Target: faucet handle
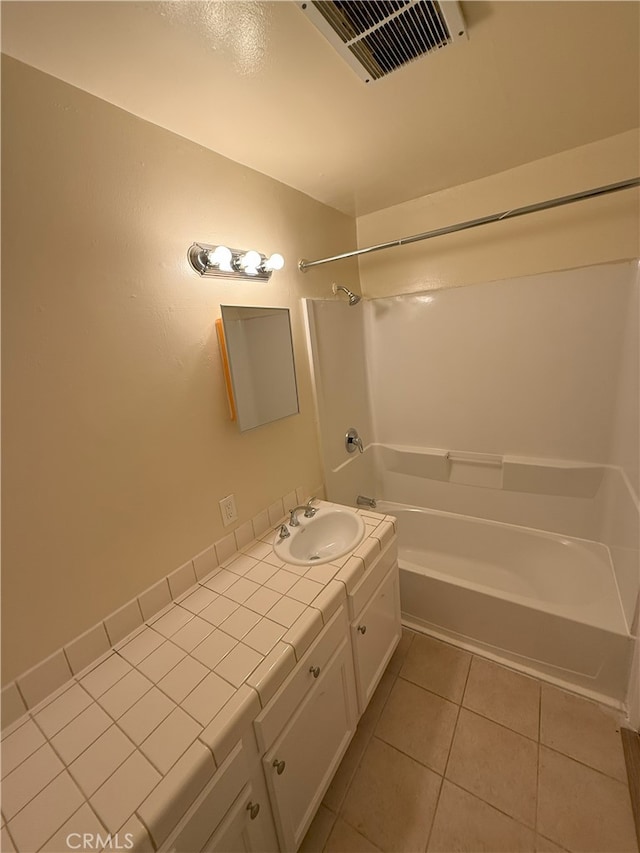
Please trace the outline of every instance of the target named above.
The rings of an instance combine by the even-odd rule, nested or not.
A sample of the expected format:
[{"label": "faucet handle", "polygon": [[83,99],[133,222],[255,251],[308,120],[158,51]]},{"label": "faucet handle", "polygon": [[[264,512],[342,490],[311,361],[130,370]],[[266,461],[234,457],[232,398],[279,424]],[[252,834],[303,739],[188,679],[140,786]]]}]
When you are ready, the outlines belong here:
[{"label": "faucet handle", "polygon": [[306,504],[306,508],[304,514],[305,518],[311,518],[317,513],[318,509],[312,506],[313,501],[317,500],[317,498],[313,496],[309,498]]}]

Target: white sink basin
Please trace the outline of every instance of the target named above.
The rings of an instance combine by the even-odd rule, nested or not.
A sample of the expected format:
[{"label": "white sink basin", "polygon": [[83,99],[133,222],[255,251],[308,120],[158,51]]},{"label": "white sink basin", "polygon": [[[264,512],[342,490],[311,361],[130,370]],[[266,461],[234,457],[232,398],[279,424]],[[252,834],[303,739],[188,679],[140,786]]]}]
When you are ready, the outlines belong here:
[{"label": "white sink basin", "polygon": [[283,540],[277,533],[274,545],[274,551],[281,560],[294,565],[317,565],[329,562],[343,556],[356,547],[362,541],[365,530],[364,522],[361,516],[350,510],[332,507],[320,508],[312,519],[305,518],[302,510],[297,516],[301,524],[297,527],[286,526],[291,535]]}]

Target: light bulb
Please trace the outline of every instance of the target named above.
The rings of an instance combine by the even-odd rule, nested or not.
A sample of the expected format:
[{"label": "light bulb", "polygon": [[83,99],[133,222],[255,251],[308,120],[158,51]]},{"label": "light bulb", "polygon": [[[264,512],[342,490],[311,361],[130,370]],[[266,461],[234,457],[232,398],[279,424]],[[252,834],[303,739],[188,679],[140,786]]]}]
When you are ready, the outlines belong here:
[{"label": "light bulb", "polygon": [[231,264],[232,258],[232,253],[230,249],[220,244],[214,251],[208,251],[208,263],[212,266],[217,266],[219,270],[226,272],[231,272],[232,268]]},{"label": "light bulb", "polygon": [[265,271],[274,271],[282,269],[284,265],[284,259],[282,255],[278,253],[274,253],[265,261],[264,266]]},{"label": "light bulb", "polygon": [[248,275],[258,275],[258,267],[262,261],[262,257],[258,251],[250,250],[241,257],[239,263],[241,269]]}]

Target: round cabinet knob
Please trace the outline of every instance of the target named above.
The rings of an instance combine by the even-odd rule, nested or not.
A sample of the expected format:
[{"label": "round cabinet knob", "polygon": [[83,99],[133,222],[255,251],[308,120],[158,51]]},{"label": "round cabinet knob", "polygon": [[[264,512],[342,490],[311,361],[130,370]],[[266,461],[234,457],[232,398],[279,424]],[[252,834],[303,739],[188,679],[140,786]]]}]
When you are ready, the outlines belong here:
[{"label": "round cabinet knob", "polygon": [[249,802],[246,808],[250,813],[250,819],[255,820],[259,813],[260,809],[260,804],[256,803]]},{"label": "round cabinet knob", "polygon": [[273,761],[273,766],[276,770],[278,775],[280,775],[284,772],[286,765],[285,760],[279,761],[277,759]]},{"label": "round cabinet knob", "polygon": [[309,672],[314,675],[313,676],[314,678],[318,678],[320,673],[320,667],[316,666],[316,667],[311,666],[309,670]]},{"label": "round cabinet knob", "polygon": [[357,631],[361,633],[363,635],[366,633],[367,629],[366,625],[360,625],[357,627]]}]

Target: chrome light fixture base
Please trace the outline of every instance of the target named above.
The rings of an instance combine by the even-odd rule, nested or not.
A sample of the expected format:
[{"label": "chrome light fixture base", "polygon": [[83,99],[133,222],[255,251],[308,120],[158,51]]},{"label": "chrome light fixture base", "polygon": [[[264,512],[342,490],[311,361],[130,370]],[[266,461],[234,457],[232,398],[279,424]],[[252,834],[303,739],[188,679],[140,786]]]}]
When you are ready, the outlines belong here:
[{"label": "chrome light fixture base", "polygon": [[255,270],[251,273],[243,264],[244,259],[251,253],[244,250],[229,248],[225,250],[225,255],[229,258],[228,262],[220,263],[212,260],[212,254],[226,247],[200,242],[195,242],[189,247],[187,255],[189,263],[192,269],[201,276],[232,279],[238,279],[265,282],[269,281],[273,272],[276,267],[270,268],[268,263],[275,257],[279,258],[282,266],[284,262],[280,255],[273,255],[269,258],[261,253],[253,252],[254,256],[259,257],[259,263],[249,269]]}]

